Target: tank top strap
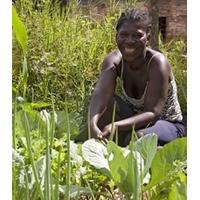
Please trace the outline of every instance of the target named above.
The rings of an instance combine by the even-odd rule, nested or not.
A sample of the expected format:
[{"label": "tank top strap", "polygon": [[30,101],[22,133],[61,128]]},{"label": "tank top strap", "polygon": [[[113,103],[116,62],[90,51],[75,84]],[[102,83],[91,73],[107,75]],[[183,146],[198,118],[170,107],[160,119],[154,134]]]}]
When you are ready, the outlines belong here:
[{"label": "tank top strap", "polygon": [[[149,71],[149,66],[151,62],[154,57],[160,54],[159,52],[158,52],[154,54],[150,59],[147,64],[147,68]],[[120,79],[122,80],[124,68],[124,62],[122,58],[121,72],[120,75]]]},{"label": "tank top strap", "polygon": [[124,80],[122,79],[123,77],[124,66],[124,62],[122,57],[121,71],[120,76],[120,80]]},{"label": "tank top strap", "polygon": [[154,54],[150,59],[147,64],[147,68],[149,71],[149,66],[151,62],[154,57],[160,54],[159,52],[158,52]]}]

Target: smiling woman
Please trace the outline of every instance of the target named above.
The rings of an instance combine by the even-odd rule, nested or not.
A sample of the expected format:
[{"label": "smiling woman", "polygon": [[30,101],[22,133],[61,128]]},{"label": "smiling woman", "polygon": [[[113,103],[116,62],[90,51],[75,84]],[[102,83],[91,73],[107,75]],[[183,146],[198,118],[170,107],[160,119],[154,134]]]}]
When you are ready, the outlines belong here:
[{"label": "smiling woman", "polygon": [[[91,99],[90,108],[90,128],[93,137],[106,141],[112,130],[116,131],[118,128],[119,136],[119,144],[124,147],[130,142],[132,127],[135,128],[138,137],[148,134],[154,133],[158,135],[158,141],[160,146],[176,138],[186,135],[182,121],[182,115],[177,96],[177,90],[175,80],[169,63],[163,54],[148,47],[151,23],[148,13],[140,10],[132,9],[127,9],[119,18],[116,28],[116,42],[119,49],[108,54],[102,63],[102,70]],[[121,94],[117,96],[115,92],[117,78],[119,78],[121,85]],[[112,124],[113,103],[116,102],[116,114],[114,122]]]}]

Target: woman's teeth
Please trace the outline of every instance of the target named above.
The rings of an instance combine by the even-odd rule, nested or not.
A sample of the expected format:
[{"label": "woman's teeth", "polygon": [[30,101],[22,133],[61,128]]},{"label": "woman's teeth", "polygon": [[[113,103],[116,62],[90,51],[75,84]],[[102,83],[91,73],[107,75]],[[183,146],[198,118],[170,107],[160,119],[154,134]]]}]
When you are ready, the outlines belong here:
[{"label": "woman's teeth", "polygon": [[133,53],[135,49],[133,48],[127,48],[126,46],[125,51],[128,53]]}]

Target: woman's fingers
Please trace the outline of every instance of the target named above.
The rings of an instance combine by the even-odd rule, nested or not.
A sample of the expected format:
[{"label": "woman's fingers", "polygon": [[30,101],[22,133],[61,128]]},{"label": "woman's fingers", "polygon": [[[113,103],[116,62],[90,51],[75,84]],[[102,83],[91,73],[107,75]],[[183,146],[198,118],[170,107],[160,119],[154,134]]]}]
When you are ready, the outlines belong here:
[{"label": "woman's fingers", "polygon": [[99,129],[97,125],[95,124],[93,127],[93,132],[95,133],[96,137],[97,138],[103,142],[105,144],[109,143],[108,142],[108,139],[106,138],[109,134],[108,130],[104,130],[103,132]]},{"label": "woman's fingers", "polygon": [[97,138],[101,140],[104,144],[107,144],[108,142],[107,137],[106,139],[102,133],[99,133],[97,136]]}]

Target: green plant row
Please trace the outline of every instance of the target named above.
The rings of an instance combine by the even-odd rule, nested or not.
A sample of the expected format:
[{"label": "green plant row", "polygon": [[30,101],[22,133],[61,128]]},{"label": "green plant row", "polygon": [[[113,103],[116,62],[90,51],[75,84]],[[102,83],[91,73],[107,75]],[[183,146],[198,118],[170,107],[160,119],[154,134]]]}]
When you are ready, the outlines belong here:
[{"label": "green plant row", "polygon": [[141,200],[143,194],[147,193],[150,199],[172,200],[179,199],[186,200],[187,152],[187,144],[186,138],[177,139],[167,144],[161,149],[157,151],[157,136],[152,134],[135,141],[133,136],[130,144],[125,148],[120,147],[112,141],[109,141],[107,145],[93,139],[86,140],[83,144],[76,144],[73,140],[77,134],[77,122],[76,117],[67,111],[56,111],[53,109],[50,113],[45,110],[39,112],[34,108],[26,103],[19,103],[14,114],[16,118],[15,128],[16,132],[14,139],[16,146],[13,150],[13,199],[74,199],[79,199],[84,196],[88,198],[97,199],[105,198],[110,199],[115,199],[115,192],[117,189],[123,198],[127,199]]}]

